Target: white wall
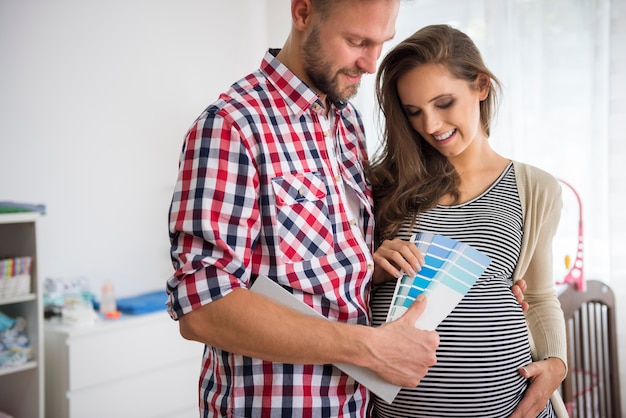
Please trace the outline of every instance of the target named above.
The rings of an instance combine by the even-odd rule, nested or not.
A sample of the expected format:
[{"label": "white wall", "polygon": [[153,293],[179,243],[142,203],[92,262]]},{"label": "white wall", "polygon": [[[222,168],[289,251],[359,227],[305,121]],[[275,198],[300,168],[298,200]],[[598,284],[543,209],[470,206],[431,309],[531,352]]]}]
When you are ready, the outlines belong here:
[{"label": "white wall", "polygon": [[177,172],[178,156],[186,130],[206,106],[235,80],[258,67],[267,46],[281,46],[289,29],[289,0],[238,0],[234,2],[207,0],[48,0],[0,0],[0,194],[0,199],[46,204],[47,213],[40,223],[39,269],[47,277],[86,277],[97,294],[104,279],[114,280],[118,297],[163,288],[172,270],[168,253],[167,212]]},{"label": "white wall", "polygon": [[611,0],[611,28],[610,43],[611,53],[609,89],[610,93],[609,114],[609,171],[610,209],[609,220],[611,227],[611,285],[617,300],[616,307],[618,338],[618,347],[620,367],[620,381],[622,405],[622,416],[626,418],[626,307],[621,305],[626,295],[626,265],[624,261],[625,251],[623,241],[626,234],[626,213],[623,209],[626,205],[626,172],[623,165],[626,160],[626,136],[624,132],[624,121],[626,121],[626,51],[623,47],[626,43],[626,2],[619,0]]}]

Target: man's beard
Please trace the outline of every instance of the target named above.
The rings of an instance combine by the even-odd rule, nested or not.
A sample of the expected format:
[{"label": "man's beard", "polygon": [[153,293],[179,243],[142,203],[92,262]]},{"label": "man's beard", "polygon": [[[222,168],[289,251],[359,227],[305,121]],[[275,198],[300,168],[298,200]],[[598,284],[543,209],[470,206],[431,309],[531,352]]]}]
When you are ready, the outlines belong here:
[{"label": "man's beard", "polygon": [[320,93],[325,94],[331,102],[336,103],[346,101],[357,93],[358,89],[360,83],[352,84],[348,85],[342,89],[339,82],[339,75],[344,74],[355,76],[364,73],[358,69],[354,70],[341,69],[331,74],[333,66],[323,56],[321,43],[319,39],[319,31],[316,26],[303,44],[303,55],[305,70],[308,77],[314,85],[310,87],[318,89]]}]

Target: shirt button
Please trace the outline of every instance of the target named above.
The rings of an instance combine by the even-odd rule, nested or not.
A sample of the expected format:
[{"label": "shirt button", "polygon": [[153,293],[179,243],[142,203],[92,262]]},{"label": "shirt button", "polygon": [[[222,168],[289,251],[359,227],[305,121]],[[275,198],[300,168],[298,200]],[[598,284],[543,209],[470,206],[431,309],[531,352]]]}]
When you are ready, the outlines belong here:
[{"label": "shirt button", "polygon": [[335,178],[335,182],[338,183],[341,181],[341,176],[336,176]]},{"label": "shirt button", "polygon": [[367,269],[369,270],[373,270],[374,268],[373,263],[372,265],[371,263],[367,265]]},{"label": "shirt button", "polygon": [[356,224],[356,220],[352,219],[349,221],[349,222],[351,226],[355,226]]},{"label": "shirt button", "polygon": [[324,137],[327,138],[329,134],[328,135],[328,131],[324,131],[323,134]]}]

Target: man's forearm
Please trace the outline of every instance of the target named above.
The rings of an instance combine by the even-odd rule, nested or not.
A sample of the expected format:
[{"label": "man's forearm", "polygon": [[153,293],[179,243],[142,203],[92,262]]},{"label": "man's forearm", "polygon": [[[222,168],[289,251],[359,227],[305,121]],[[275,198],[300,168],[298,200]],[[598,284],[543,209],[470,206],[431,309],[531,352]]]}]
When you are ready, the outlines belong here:
[{"label": "man's forearm", "polygon": [[359,341],[366,340],[369,327],[345,324],[302,314],[246,289],[237,289],[226,296],[179,318],[181,335],[185,338],[223,349],[229,352],[270,361],[297,364],[328,364],[341,362],[354,364],[359,363]]}]

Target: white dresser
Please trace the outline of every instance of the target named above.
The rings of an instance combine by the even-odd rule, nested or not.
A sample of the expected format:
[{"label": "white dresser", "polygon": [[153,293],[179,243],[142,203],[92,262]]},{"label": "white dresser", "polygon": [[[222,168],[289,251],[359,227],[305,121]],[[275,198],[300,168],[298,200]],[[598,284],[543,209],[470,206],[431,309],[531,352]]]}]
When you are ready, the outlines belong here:
[{"label": "white dresser", "polygon": [[151,417],[186,418],[198,416],[197,396],[203,344],[185,340],[180,336],[177,323],[169,318],[165,311],[133,316],[127,315],[119,319],[98,321],[94,326],[70,327],[53,320],[45,320],[45,418]]}]

